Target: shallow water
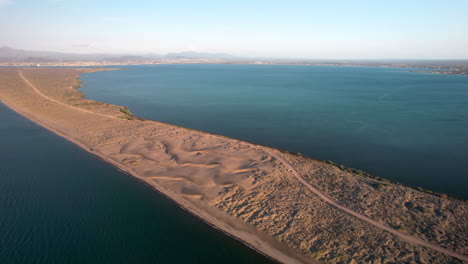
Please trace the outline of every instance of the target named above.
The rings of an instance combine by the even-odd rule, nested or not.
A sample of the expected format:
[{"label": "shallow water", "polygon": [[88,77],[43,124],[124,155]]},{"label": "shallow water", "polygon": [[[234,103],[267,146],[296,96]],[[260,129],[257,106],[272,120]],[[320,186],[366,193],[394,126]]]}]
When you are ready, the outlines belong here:
[{"label": "shallow water", "polygon": [[185,263],[273,263],[239,242],[210,227],[185,211],[152,189],[64,139],[42,128],[0,104],[0,264],[22,263]]},{"label": "shallow water", "polygon": [[288,150],[324,160],[330,160],[363,170],[402,183],[468,198],[468,76],[415,73],[408,69],[356,67],[310,66],[219,65],[157,65],[153,66],[130,66],[123,70],[83,74],[84,90],[88,98],[129,107],[135,115],[160,121],[237,138]]}]

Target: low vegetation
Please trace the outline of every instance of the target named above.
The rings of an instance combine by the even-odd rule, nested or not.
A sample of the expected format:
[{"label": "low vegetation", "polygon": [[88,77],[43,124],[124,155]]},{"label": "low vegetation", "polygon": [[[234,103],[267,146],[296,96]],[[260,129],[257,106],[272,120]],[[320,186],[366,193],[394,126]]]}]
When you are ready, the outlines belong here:
[{"label": "low vegetation", "polygon": [[[395,183],[387,179],[373,175],[358,169],[347,167],[341,164],[338,164],[332,161],[321,161],[323,162],[332,165],[336,166],[338,168],[343,171],[355,174],[373,179],[379,181],[379,182],[373,185],[376,189],[381,190],[382,190],[389,186],[391,183],[401,185],[403,185],[397,182]],[[461,198],[453,196],[449,196],[449,195],[436,192],[420,187],[406,186],[415,189],[419,191],[446,199],[451,198],[453,198],[461,200],[466,200]]]},{"label": "low vegetation", "polygon": [[76,80],[77,84],[72,87],[75,89],[77,89],[82,87],[83,86],[83,82],[80,80],[78,79]]},{"label": "low vegetation", "polygon": [[322,161],[325,163],[333,165],[339,168],[340,170],[366,177],[370,178],[383,182],[389,182],[387,179],[379,177],[373,175],[358,169],[353,168],[340,164],[338,164],[332,161]]},{"label": "low vegetation", "polygon": [[389,186],[389,184],[383,183],[376,183],[375,185],[374,183],[374,187],[379,190],[382,190]]},{"label": "low vegetation", "polygon": [[134,116],[133,115],[128,108],[129,107],[124,107],[126,108],[121,108],[120,111],[125,114],[130,116]]},{"label": "low vegetation", "polygon": [[125,115],[119,116],[117,117],[121,119],[131,120],[138,119],[138,118],[134,116],[128,108],[129,107],[125,107],[120,109],[120,113],[121,112]]}]

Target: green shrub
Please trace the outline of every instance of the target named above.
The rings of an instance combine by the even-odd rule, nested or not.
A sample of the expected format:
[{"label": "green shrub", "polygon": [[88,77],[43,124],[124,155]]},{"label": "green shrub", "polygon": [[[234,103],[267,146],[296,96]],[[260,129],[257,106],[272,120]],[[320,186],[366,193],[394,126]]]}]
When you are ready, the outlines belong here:
[{"label": "green shrub", "polygon": [[121,108],[120,111],[125,114],[129,116],[133,116],[133,115],[127,107],[123,108]]},{"label": "green shrub", "polygon": [[374,185],[376,189],[381,190],[385,189],[388,185],[383,183],[377,183]]}]

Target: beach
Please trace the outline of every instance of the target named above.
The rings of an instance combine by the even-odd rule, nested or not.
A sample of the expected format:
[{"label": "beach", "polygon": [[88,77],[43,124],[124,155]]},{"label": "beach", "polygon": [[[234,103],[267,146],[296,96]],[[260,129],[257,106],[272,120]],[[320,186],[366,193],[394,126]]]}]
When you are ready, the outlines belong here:
[{"label": "beach", "polygon": [[0,72],[0,100],[19,113],[148,184],[209,224],[233,236],[266,255],[283,263],[350,262],[367,262],[382,263],[390,261],[414,263],[427,262],[438,263],[467,261],[468,245],[467,222],[468,204],[464,201],[435,196],[406,187],[377,180],[346,172],[330,164],[247,142],[135,117],[124,107],[108,104],[87,99],[77,90],[79,74],[103,69],[58,69],[2,68]]}]

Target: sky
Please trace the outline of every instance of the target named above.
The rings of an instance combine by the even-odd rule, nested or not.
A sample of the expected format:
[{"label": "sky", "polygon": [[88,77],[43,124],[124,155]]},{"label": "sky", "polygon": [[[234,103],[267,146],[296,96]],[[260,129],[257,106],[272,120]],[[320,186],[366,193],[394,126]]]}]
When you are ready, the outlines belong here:
[{"label": "sky", "polygon": [[238,0],[234,1],[216,0],[135,0],[131,1],[83,0],[0,0],[0,46],[8,46],[12,48],[80,53],[159,53],[190,51],[227,53],[239,56],[281,58],[344,59],[468,59],[468,0],[437,1],[429,0],[329,0],[325,1],[305,0]]}]

